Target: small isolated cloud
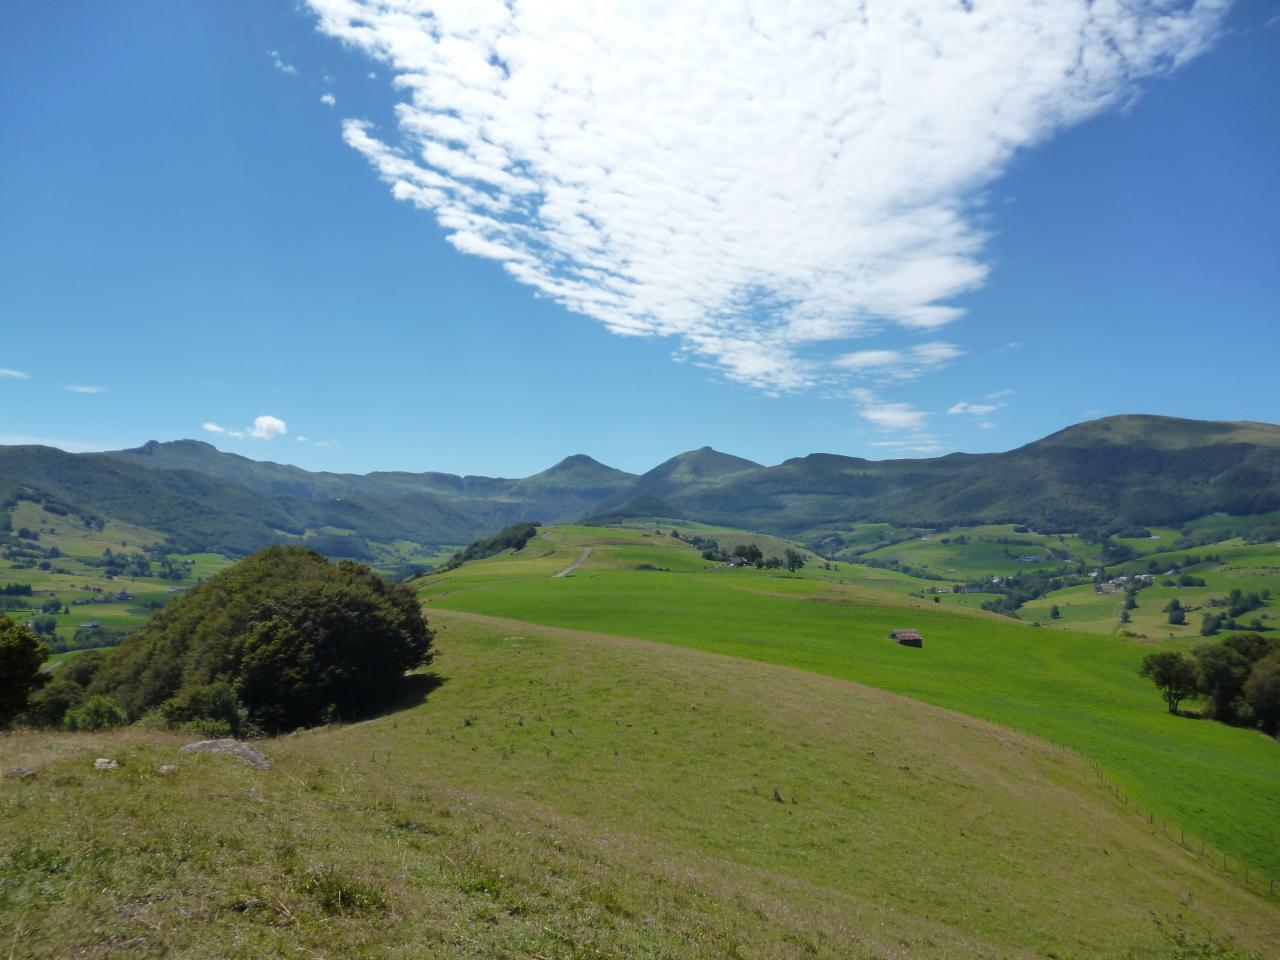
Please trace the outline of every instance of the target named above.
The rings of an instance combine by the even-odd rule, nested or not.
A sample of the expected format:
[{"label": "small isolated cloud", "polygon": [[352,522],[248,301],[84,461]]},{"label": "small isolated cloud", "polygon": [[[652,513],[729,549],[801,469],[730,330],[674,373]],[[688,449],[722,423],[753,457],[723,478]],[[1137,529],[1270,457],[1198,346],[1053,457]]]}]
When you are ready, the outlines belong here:
[{"label": "small isolated cloud", "polygon": [[329,440],[316,441],[313,445],[319,448],[327,448],[337,446],[337,440],[327,439]]},{"label": "small isolated cloud", "polygon": [[263,415],[255,418],[253,425],[246,430],[249,436],[257,439],[270,440],[287,433],[287,427],[284,421],[276,417],[268,415]]},{"label": "small isolated cloud", "polygon": [[978,404],[961,401],[955,404],[946,411],[948,415],[967,414],[971,414],[977,416],[985,416],[1000,408],[1004,404]]},{"label": "small isolated cloud", "polygon": [[336,104],[336,99],[331,93],[325,93],[319,98],[320,102],[330,107],[334,107]]},{"label": "small isolated cloud", "polygon": [[298,71],[295,67],[284,61],[277,50],[270,50],[268,53],[272,60],[273,66],[279,71],[288,75],[296,75]]},{"label": "small isolated cloud", "polygon": [[304,435],[295,435],[295,440],[300,443],[308,443],[310,438]]},{"label": "small isolated cloud", "polygon": [[953,360],[965,354],[956,344],[935,341],[917,345],[907,350],[880,349],[857,351],[839,356],[833,362],[837,368],[873,379],[894,380],[900,381],[913,379],[926,372],[944,367]]},{"label": "small isolated cloud", "polygon": [[81,394],[101,394],[106,392],[105,387],[94,385],[68,385],[64,388],[68,391]]},{"label": "small isolated cloud", "polygon": [[984,399],[991,401],[997,400],[1011,396],[1015,394],[1015,391],[1011,389],[1002,389],[985,395]]},{"label": "small isolated cloud", "polygon": [[367,73],[367,79],[372,80],[378,79],[376,72],[371,71]]},{"label": "small isolated cloud", "polygon": [[881,4],[760,2],[699,4],[668,0],[610,6],[608,14],[528,0],[308,0],[322,31],[382,64],[402,96],[390,132],[355,118],[343,123],[344,141],[364,156],[395,197],[430,212],[459,252],[498,261],[516,280],[618,334],[671,336],[682,354],[767,391],[794,390],[887,366],[873,357],[830,366],[835,343],[882,330],[934,330],[963,314],[954,299],[985,284],[989,269],[982,197],[1015,157],[1094,115],[1132,103],[1144,80],[1173,72],[1213,44],[1229,4],[1224,0],[1184,0],[948,2],[905,0]]},{"label": "small isolated cloud", "polygon": [[246,436],[244,431],[225,427],[215,422],[209,421],[205,421],[201,425],[205,431],[219,435],[223,435],[235,439],[242,439]]},{"label": "small isolated cloud", "polygon": [[30,376],[26,373],[15,369],[5,368],[0,368],[0,378],[8,378],[24,380],[29,380]]},{"label": "small isolated cloud", "polygon": [[881,433],[897,433],[901,436],[874,441],[870,445],[905,453],[935,453],[941,446],[938,439],[924,430],[929,413],[909,403],[885,401],[872,391],[858,387],[851,394],[857,405],[858,415]]},{"label": "small isolated cloud", "polygon": [[895,430],[916,430],[923,426],[927,413],[906,402],[877,402],[862,405],[859,410],[859,415],[877,427]]},{"label": "small isolated cloud", "polygon": [[978,424],[979,429],[987,430],[995,428],[995,424],[989,421],[985,421]]}]

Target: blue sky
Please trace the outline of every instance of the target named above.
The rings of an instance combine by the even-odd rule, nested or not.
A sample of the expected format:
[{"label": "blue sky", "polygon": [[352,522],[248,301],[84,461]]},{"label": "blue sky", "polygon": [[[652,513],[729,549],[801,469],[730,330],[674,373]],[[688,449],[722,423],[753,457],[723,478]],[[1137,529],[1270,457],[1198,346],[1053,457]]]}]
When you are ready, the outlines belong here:
[{"label": "blue sky", "polygon": [[529,474],[578,451],[635,472],[703,443],[769,464],[817,450],[870,457],[1009,449],[1091,416],[1133,411],[1218,419],[1280,420],[1280,401],[1265,362],[1276,352],[1280,281],[1280,4],[1140,10],[1127,22],[1018,20],[1016,0],[986,5],[1002,29],[925,12],[910,23],[879,15],[854,24],[797,22],[761,3],[754,17],[651,17],[640,30],[624,13],[551,21],[476,2],[423,23],[393,17],[396,0],[362,10],[354,1],[90,4],[19,0],[0,7],[0,110],[7,131],[0,155],[0,440],[96,450],[194,436],[247,456],[330,470],[429,469],[511,476]]}]

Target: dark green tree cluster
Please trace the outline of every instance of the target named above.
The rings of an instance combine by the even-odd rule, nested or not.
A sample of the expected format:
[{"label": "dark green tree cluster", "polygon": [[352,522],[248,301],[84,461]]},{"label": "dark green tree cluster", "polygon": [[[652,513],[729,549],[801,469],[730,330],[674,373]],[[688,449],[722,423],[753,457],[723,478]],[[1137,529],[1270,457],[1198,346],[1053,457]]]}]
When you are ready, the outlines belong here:
[{"label": "dark green tree cluster", "polygon": [[249,557],[172,602],[108,656],[89,689],[117,699],[132,721],[154,710],[171,723],[206,721],[234,732],[246,725],[273,732],[366,714],[393,699],[405,672],[430,661],[432,637],[413,593],[404,586],[389,584],[364,565],[345,560],[335,563],[302,547],[272,546]]},{"label": "dark green tree cluster", "polygon": [[33,694],[22,717],[23,722],[34,726],[51,727],[70,726],[74,729],[98,729],[123,723],[126,719],[122,708],[113,700],[100,694],[94,696],[94,703],[87,704],[89,688],[104,659],[103,651],[91,650],[66,660],[48,677],[48,681]]},{"label": "dark green tree cluster", "polygon": [[1195,697],[1204,699],[1206,715],[1222,722],[1245,726],[1257,726],[1273,736],[1280,730],[1280,640],[1255,634],[1237,634],[1218,643],[1200,645],[1189,654],[1173,651],[1154,653],[1144,659],[1140,674],[1150,678],[1160,691],[1171,713],[1177,713],[1181,701]]},{"label": "dark green tree cluster", "polygon": [[469,561],[483,559],[497,554],[509,549],[516,551],[523,549],[527,542],[537,535],[537,528],[542,524],[535,522],[521,522],[507,527],[490,537],[476,541],[463,550],[456,552],[443,567],[445,571],[454,569]]},{"label": "dark green tree cluster", "polygon": [[0,614],[0,726],[7,725],[26,708],[30,695],[40,687],[43,678],[41,667],[49,655],[49,650],[36,633],[9,617]]}]

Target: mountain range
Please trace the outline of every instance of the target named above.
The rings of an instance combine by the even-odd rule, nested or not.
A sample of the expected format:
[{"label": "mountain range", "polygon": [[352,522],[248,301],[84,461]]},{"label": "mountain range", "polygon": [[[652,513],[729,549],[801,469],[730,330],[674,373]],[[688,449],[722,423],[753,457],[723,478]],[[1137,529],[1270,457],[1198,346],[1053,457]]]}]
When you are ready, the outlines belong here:
[{"label": "mountain range", "polygon": [[1265,423],[1201,421],[1129,414],[1081,423],[1009,452],[876,461],[819,452],[769,467],[705,447],[678,455],[637,476],[578,454],[530,477],[514,479],[386,471],[361,475],[308,471],[294,466],[252,460],[194,440],[155,442],[120,451],[73,454],[42,446],[0,446],[0,502],[9,507],[19,496],[69,507],[81,514],[129,521],[167,533],[177,549],[243,554],[274,541],[303,537],[333,555],[362,555],[361,544],[406,541],[421,545],[460,544],[522,519],[549,523],[610,517],[655,516],[712,522],[804,539],[853,524],[876,521],[931,528],[979,522],[1019,522],[1043,531],[1111,530],[1142,524],[1174,524],[1219,512],[1248,516],[1280,509],[1280,426]]}]

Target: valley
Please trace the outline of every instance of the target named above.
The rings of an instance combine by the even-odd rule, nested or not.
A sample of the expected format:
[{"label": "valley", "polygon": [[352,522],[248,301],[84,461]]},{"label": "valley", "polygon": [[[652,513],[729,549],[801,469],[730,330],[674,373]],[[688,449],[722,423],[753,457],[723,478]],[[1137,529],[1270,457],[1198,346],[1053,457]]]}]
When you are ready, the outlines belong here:
[{"label": "valley", "polygon": [[[99,456],[0,448],[0,589],[9,617],[37,625],[55,654],[44,667],[55,680],[81,649],[112,646],[263,542],[283,542],[366,563],[413,591],[435,633],[437,655],[377,717],[259,739],[276,767],[263,773],[214,757],[174,758],[200,726],[144,720],[112,731],[16,730],[0,735],[4,768],[32,770],[30,780],[5,781],[0,823],[14,843],[0,860],[0,942],[20,938],[30,956],[109,955],[87,940],[141,955],[158,943],[187,956],[268,956],[296,947],[365,956],[1265,957],[1280,934],[1280,759],[1274,737],[1200,717],[1208,702],[1191,695],[1177,716],[1138,669],[1153,651],[1186,651],[1244,630],[1275,638],[1280,576],[1280,519],[1262,482],[1253,514],[1209,510],[1217,479],[1200,477],[1203,513],[1142,513],[1066,527],[1042,519],[1075,510],[1069,470],[1016,513],[982,519],[983,509],[927,524],[940,476],[974,465],[871,466],[867,475],[892,473],[929,508],[898,513],[892,492],[867,516],[843,485],[872,482],[836,472],[823,492],[763,493],[795,471],[696,450],[637,478],[579,456],[520,482],[426,474],[323,475],[236,458],[188,441]],[[1217,465],[1270,455],[1271,427],[1234,431]],[[889,639],[901,628],[920,632],[920,648]],[[120,769],[92,770],[97,756],[116,758]],[[1149,440],[1153,426],[1112,423]]]}]

